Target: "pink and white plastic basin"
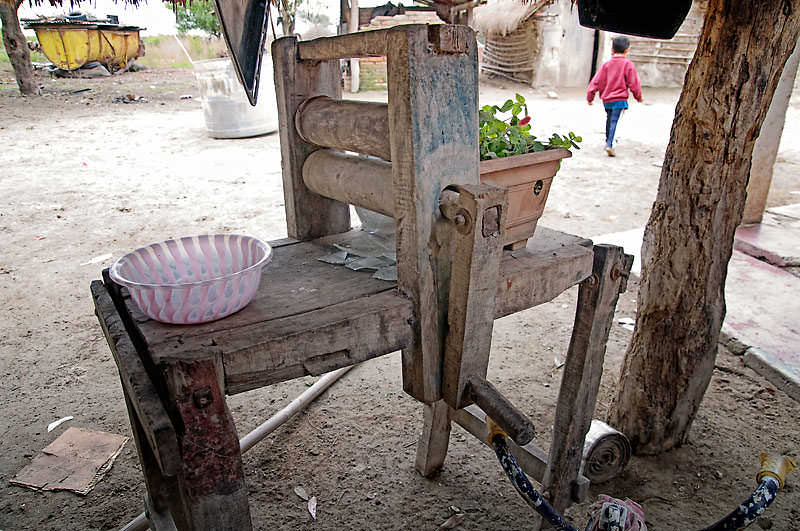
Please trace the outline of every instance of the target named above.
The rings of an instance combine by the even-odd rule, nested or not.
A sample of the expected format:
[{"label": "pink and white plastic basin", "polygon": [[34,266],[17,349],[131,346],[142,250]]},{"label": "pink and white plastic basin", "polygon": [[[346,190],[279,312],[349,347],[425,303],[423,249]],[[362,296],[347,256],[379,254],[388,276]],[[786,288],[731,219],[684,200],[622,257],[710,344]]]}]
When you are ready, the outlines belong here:
[{"label": "pink and white plastic basin", "polygon": [[120,257],[110,268],[110,276],[114,282],[126,287],[142,312],[152,319],[170,324],[195,324],[216,320],[237,312],[250,302],[259,285],[262,269],[271,259],[272,251],[269,245],[258,239],[245,235],[217,234],[178,238],[144,246]]}]

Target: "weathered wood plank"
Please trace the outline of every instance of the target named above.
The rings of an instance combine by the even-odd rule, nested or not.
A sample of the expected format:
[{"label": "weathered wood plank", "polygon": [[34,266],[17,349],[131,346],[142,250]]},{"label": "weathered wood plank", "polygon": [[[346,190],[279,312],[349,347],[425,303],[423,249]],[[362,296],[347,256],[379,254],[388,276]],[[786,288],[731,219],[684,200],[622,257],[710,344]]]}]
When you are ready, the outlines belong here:
[{"label": "weathered wood plank", "polygon": [[474,376],[485,379],[488,366],[495,310],[495,304],[507,213],[506,193],[504,189],[489,185],[459,185],[458,213],[455,217],[464,221],[460,224],[454,224],[451,232],[454,251],[452,260],[448,312],[448,329],[445,344],[443,367],[442,396],[452,408],[459,409],[471,403],[471,398],[465,391],[469,379]]},{"label": "weathered wood plank", "polygon": [[236,336],[217,338],[215,347],[222,350],[226,377],[226,393],[231,394],[310,374],[317,375],[396,351],[410,345],[414,340],[412,324],[413,308],[410,302],[393,292],[385,292],[279,320],[271,321],[268,332],[255,328],[239,330]]},{"label": "weathered wood plank", "polygon": [[390,160],[389,128],[388,121],[388,105],[384,103],[346,100],[337,100],[324,96],[307,99],[298,107],[295,122],[298,133],[305,141],[316,146],[345,150],[374,156],[386,160]]},{"label": "weathered wood plank", "polygon": [[[312,243],[305,242],[274,249],[273,259],[264,269],[260,287],[253,299],[244,309],[222,320],[196,325],[169,325],[150,320],[143,316],[132,299],[125,297],[126,306],[135,321],[151,351],[154,362],[158,363],[158,355],[154,348],[160,343],[210,334],[235,334],[238,329],[260,323],[265,324],[273,320],[312,311],[345,301],[396,289],[396,284],[371,278],[371,272],[353,271],[343,266],[324,263],[317,259],[335,251],[331,244],[358,245],[360,232],[354,231]],[[363,236],[370,237],[362,232]]]},{"label": "weathered wood plank", "polygon": [[[439,194],[449,184],[478,184],[477,87],[477,51],[474,34],[467,26],[442,30],[440,26],[400,26],[390,29],[387,49],[390,135],[398,264],[398,283],[400,292],[414,302],[419,339],[414,348],[403,350],[403,388],[412,396],[427,403],[435,402],[441,395],[441,366],[449,276],[447,262],[448,246],[443,234],[437,239],[435,225],[440,216],[438,209]],[[464,53],[451,53],[451,49],[464,49]]]},{"label": "weathered wood plank", "polygon": [[390,29],[383,29],[360,32],[356,32],[333,37],[323,37],[299,43],[298,57],[302,60],[316,61],[347,58],[368,57],[381,57],[387,55],[387,43]]},{"label": "weathered wood plank", "polygon": [[218,360],[210,358],[203,360],[167,364],[163,368],[171,403],[183,428],[179,436],[181,459],[179,490],[186,518],[192,531],[249,531],[252,527],[238,436],[223,392],[218,383],[221,377]]},{"label": "weathered wood plank", "polygon": [[550,503],[558,510],[563,510],[569,504],[580,467],[585,437],[591,422],[602,373],[607,340],[619,294],[632,263],[620,247],[597,245],[594,249],[593,274],[580,285],[574,327],[564,367],[554,423],[553,436],[547,470],[543,483],[548,494]]},{"label": "weathered wood plank", "polygon": [[429,477],[443,466],[449,444],[449,437],[451,428],[450,417],[451,409],[442,399],[431,404],[423,404],[423,429],[418,441],[415,465],[416,470],[424,477]]},{"label": "weathered wood plank", "polygon": [[550,301],[570,287],[582,281],[591,275],[593,256],[592,250],[578,245],[573,245],[537,252],[526,249],[505,253],[501,266],[495,301],[495,319]]},{"label": "weathered wood plank", "polygon": [[106,289],[98,279],[90,284],[95,306],[95,311],[117,365],[125,394],[135,412],[147,441],[162,473],[167,476],[174,476],[177,472],[180,456],[174,427],[144,366]]},{"label": "weathered wood plank", "polygon": [[338,61],[299,61],[297,37],[284,37],[273,41],[272,48],[277,103],[278,109],[283,179],[288,236],[304,240],[348,230],[350,226],[349,209],[348,205],[325,198],[308,190],[302,180],[302,167],[306,157],[317,148],[304,141],[297,132],[294,119],[297,107],[308,98],[322,95],[337,99],[341,98],[340,74]]}]

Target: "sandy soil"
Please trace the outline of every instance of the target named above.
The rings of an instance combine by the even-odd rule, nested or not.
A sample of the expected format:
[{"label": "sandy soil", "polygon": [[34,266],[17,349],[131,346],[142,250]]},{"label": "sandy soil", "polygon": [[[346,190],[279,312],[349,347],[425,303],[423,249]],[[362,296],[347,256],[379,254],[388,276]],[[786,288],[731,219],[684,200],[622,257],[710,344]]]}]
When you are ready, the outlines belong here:
[{"label": "sandy soil", "polygon": [[[8,484],[8,480],[69,425],[130,435],[116,368],[93,313],[89,285],[112,260],[137,246],[181,235],[236,230],[269,240],[285,236],[278,135],[236,140],[208,139],[191,71],[141,71],[99,80],[43,80],[44,97],[21,99],[9,71],[0,71],[0,186],[0,457],[0,530],[119,529],[142,510],[143,489],[134,443],[129,442],[108,476],[86,497],[65,493],[41,493]],[[421,407],[401,391],[399,355],[395,353],[355,368],[309,408],[244,457],[255,529],[435,529],[451,516],[451,505],[467,513],[459,529],[488,530],[526,528],[532,514],[504,477],[491,452],[459,428],[454,428],[446,468],[432,480],[419,477],[413,469],[414,446],[421,424]],[[745,366],[731,353],[721,348],[712,381],[686,446],[655,458],[634,458],[621,478],[592,488],[592,496],[605,493],[642,502],[650,530],[697,529],[725,515],[753,489],[760,451],[798,454],[800,406]],[[524,87],[492,82],[482,89],[483,102],[496,102],[518,89],[530,100],[535,131],[572,130],[584,136],[584,147],[565,163],[554,183],[542,225],[589,236],[635,228],[645,224],[655,193],[678,91],[645,89],[646,105],[634,105],[621,122],[618,158],[608,159],[602,149],[604,118],[602,106],[586,107],[581,90],[560,90],[558,100]],[[560,374],[554,362],[566,352],[576,295],[574,288],[550,303],[497,321],[489,378],[539,425],[538,444],[547,448]],[[229,403],[241,434],[245,434],[315,381],[306,378],[231,397]],[[797,203],[800,126],[798,102],[792,103],[769,204]],[[765,529],[800,529],[800,491],[796,474],[758,526]],[[609,406],[630,332],[615,324],[612,330],[596,417],[603,418]],[[634,278],[619,303],[617,317],[633,317],[638,284]],[[315,522],[292,489],[299,485],[320,501]],[[114,97],[128,93],[147,98],[149,103],[113,103]],[[586,505],[576,505],[567,512],[579,525],[586,522]],[[48,434],[46,424],[69,414],[76,418]]]}]

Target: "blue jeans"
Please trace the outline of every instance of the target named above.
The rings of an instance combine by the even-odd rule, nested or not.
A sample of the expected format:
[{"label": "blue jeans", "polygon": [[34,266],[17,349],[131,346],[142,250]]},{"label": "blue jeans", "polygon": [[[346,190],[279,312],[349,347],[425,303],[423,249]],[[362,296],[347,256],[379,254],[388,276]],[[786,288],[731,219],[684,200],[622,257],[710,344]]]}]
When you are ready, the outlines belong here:
[{"label": "blue jeans", "polygon": [[607,117],[606,126],[606,147],[610,148],[613,147],[613,141],[617,125],[618,122],[624,110],[623,108],[616,108],[612,109],[606,108]]}]

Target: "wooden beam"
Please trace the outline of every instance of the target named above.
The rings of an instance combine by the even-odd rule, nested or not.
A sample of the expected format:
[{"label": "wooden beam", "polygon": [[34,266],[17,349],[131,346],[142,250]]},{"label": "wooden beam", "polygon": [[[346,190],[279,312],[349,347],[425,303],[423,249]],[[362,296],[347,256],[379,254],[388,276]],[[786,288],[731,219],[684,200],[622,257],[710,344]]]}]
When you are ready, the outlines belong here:
[{"label": "wooden beam", "polygon": [[311,154],[306,160],[303,167],[303,179],[306,186],[316,194],[343,202],[363,207],[393,217],[394,203],[392,192],[392,172],[390,163],[373,159],[364,158],[326,149],[321,149]]},{"label": "wooden beam", "polygon": [[313,145],[350,151],[390,160],[391,155],[389,141],[388,104],[347,100],[336,100],[323,96],[308,99],[298,107],[295,122],[298,133],[302,139]]},{"label": "wooden beam", "polygon": [[[400,292],[414,302],[419,342],[403,352],[403,381],[406,392],[425,403],[433,403],[441,397],[441,366],[449,280],[447,230],[438,236],[434,226],[441,217],[438,208],[439,195],[446,186],[452,184],[478,184],[477,85],[477,49],[473,31],[465,26],[443,31],[441,26],[412,26],[391,27],[388,51],[389,115],[394,205],[397,227],[398,285]],[[464,48],[465,54],[441,51]]]},{"label": "wooden beam", "polygon": [[297,132],[294,119],[298,106],[308,98],[322,95],[337,99],[341,97],[340,75],[338,61],[298,61],[298,45],[296,37],[284,37],[273,41],[272,48],[276,93],[279,121],[283,182],[288,236],[302,240],[348,231],[350,227],[349,206],[315,194],[306,187],[302,178],[302,167],[307,156],[317,148],[304,141]]},{"label": "wooden beam", "polygon": [[555,416],[548,468],[543,483],[548,493],[550,503],[558,510],[564,510],[570,502],[581,463],[585,438],[590,426],[602,373],[607,340],[619,294],[625,290],[626,282],[632,263],[632,257],[624,254],[621,247],[598,245],[594,247],[594,262],[592,276],[580,285],[579,294],[573,331],[564,367]]},{"label": "wooden beam", "polygon": [[127,398],[138,419],[142,431],[163,475],[172,477],[177,473],[180,461],[177,439],[173,425],[145,368],[131,340],[108,292],[100,280],[91,282],[91,290],[95,306],[95,311],[119,371],[121,381]]},{"label": "wooden beam", "polygon": [[488,365],[495,310],[495,302],[505,229],[507,208],[506,193],[504,189],[489,185],[465,185],[454,187],[459,193],[458,208],[452,213],[454,222],[450,236],[454,250],[452,261],[447,321],[448,325],[443,364],[442,397],[454,409],[459,409],[471,403],[469,394],[465,392],[468,380],[474,376],[485,378]]}]

